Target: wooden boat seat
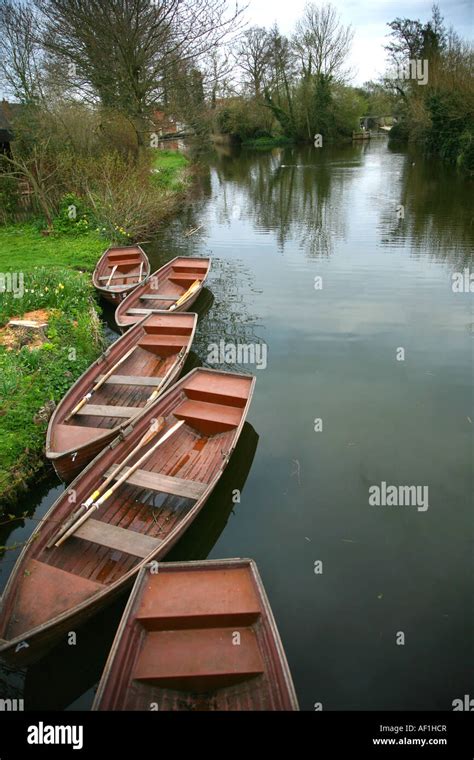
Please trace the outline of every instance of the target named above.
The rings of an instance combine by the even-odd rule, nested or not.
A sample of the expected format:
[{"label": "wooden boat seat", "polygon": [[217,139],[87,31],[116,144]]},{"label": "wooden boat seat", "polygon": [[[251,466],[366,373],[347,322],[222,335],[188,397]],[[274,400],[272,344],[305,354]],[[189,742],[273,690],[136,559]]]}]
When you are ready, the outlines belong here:
[{"label": "wooden boat seat", "polygon": [[122,261],[118,262],[113,266],[117,266],[117,269],[120,270],[127,267],[132,267],[139,266],[140,262],[140,258],[138,256],[137,258],[133,258],[121,260]]},{"label": "wooden boat seat", "polygon": [[53,429],[53,434],[54,450],[61,451],[65,451],[79,447],[88,442],[111,431],[106,429],[86,426],[82,426],[67,424],[56,424]]},{"label": "wooden boat seat", "polygon": [[235,684],[263,674],[265,668],[255,633],[252,628],[239,629],[240,645],[233,645],[234,627],[228,628],[217,628],[150,632],[147,636],[132,674],[133,679],[179,690],[205,691]]},{"label": "wooden boat seat", "polygon": [[261,614],[259,599],[251,576],[246,567],[217,571],[211,570],[202,570],[198,573],[191,570],[174,573],[158,573],[147,583],[136,613],[136,620],[149,631],[234,626],[234,631],[257,622]]},{"label": "wooden boat seat", "polygon": [[245,378],[226,378],[226,382],[224,383],[220,374],[215,377],[209,376],[204,377],[198,374],[190,379],[185,388],[186,395],[191,399],[224,404],[241,408],[245,406],[248,398],[249,384]]},{"label": "wooden boat seat", "polygon": [[164,315],[161,317],[152,317],[144,326],[144,330],[147,334],[178,335],[185,335],[189,336],[192,332],[194,324],[194,319],[192,315],[176,312],[171,318]]},{"label": "wooden boat seat", "polygon": [[138,250],[127,250],[122,252],[111,252],[107,257],[107,262],[114,265],[120,263],[125,260],[129,260],[132,259],[139,262],[142,260],[140,254]]},{"label": "wooden boat seat", "polygon": [[188,263],[176,263],[172,265],[172,270],[178,272],[193,272],[204,273],[208,270],[209,264],[208,262],[192,262]]},{"label": "wooden boat seat", "polygon": [[[138,486],[153,491],[161,492],[179,496],[195,500],[199,499],[206,489],[207,484],[196,481],[187,480],[144,470],[138,469],[126,480],[127,484]],[[111,475],[117,467],[117,464],[106,470],[105,477]],[[127,473],[131,467],[125,467],[120,470],[119,476]]]},{"label": "wooden boat seat", "polygon": [[[163,309],[136,308],[131,308],[127,309],[126,314],[131,316],[134,315],[143,315],[155,313],[162,313]],[[174,298],[173,301],[177,300],[178,299]]]},{"label": "wooden boat seat", "polygon": [[176,353],[188,344],[188,340],[186,336],[165,334],[160,336],[158,335],[146,334],[138,342],[139,347],[158,355],[165,357]]},{"label": "wooden boat seat", "polygon": [[11,622],[8,632],[11,638],[47,621],[63,612],[93,596],[96,592],[102,589],[103,585],[37,560],[31,559],[26,562],[24,579],[20,585],[15,607],[15,612],[11,617]]},{"label": "wooden boat seat", "polygon": [[125,279],[129,279],[134,277],[138,277],[138,271],[137,273],[133,273],[127,274],[126,273],[118,274],[113,275],[111,279],[110,275],[99,276],[98,279],[108,281],[108,280]]},{"label": "wooden boat seat", "polygon": [[[115,375],[111,375],[105,382],[104,384],[119,384],[137,386],[158,386],[161,382],[163,378],[163,375],[147,376],[141,376]],[[103,375],[100,375],[98,379],[102,379]]]},{"label": "wooden boat seat", "polygon": [[172,273],[170,276],[170,281],[185,287],[187,288],[197,280],[201,280],[203,278],[199,274],[191,273]]},{"label": "wooden boat seat", "polygon": [[127,529],[112,525],[93,518],[89,518],[75,531],[74,536],[88,541],[138,557],[145,558],[158,548],[162,542],[162,540]]},{"label": "wooden boat seat", "polygon": [[126,418],[134,416],[142,411],[142,407],[122,406],[86,404],[75,414],[80,415],[85,415],[107,417],[113,417]]},{"label": "wooden boat seat", "polygon": [[146,294],[139,296],[140,300],[156,300],[173,301],[177,300],[178,296],[176,296],[166,295],[157,293],[155,294]]},{"label": "wooden boat seat", "polygon": [[238,426],[242,416],[240,411],[237,407],[194,400],[186,400],[173,412],[176,419],[184,419],[188,423],[196,428],[205,435],[211,435],[230,430]]}]

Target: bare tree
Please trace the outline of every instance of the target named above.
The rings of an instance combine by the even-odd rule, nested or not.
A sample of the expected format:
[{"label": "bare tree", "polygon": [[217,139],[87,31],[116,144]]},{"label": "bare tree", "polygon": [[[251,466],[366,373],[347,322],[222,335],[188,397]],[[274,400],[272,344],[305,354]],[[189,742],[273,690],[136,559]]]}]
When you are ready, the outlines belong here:
[{"label": "bare tree", "polygon": [[216,102],[219,97],[228,97],[236,94],[236,89],[234,83],[234,61],[228,50],[224,48],[220,49],[216,48],[211,51],[204,59],[201,64],[201,68],[203,75],[203,83],[205,95],[213,110],[216,106]]},{"label": "bare tree", "polygon": [[80,90],[95,94],[103,105],[119,109],[128,115],[136,130],[139,144],[144,144],[148,123],[148,113],[163,95],[163,81],[178,63],[192,63],[211,50],[227,36],[238,31],[242,10],[236,5],[232,11],[227,12],[227,0],[34,0],[43,20],[43,43],[47,52],[68,71],[72,82]]},{"label": "bare tree", "polygon": [[254,26],[245,32],[240,40],[236,49],[235,56],[237,65],[243,73],[244,80],[244,84],[256,98],[261,97],[264,87],[268,80],[271,55],[271,39],[269,33],[265,28]]},{"label": "bare tree", "polygon": [[37,22],[34,11],[31,6],[21,3],[15,3],[10,0],[0,0],[0,70],[2,74],[5,88],[4,95],[12,96],[23,103],[32,103],[38,100],[41,94],[41,70],[42,57],[36,33],[37,27]]},{"label": "bare tree", "polygon": [[314,3],[310,2],[305,6],[303,15],[296,25],[296,30],[292,41],[294,50],[300,64],[302,74],[304,78],[309,78],[313,75],[326,77],[337,80],[343,80],[348,73],[344,66],[352,41],[354,33],[351,27],[342,24],[335,8],[330,4],[319,7]]}]

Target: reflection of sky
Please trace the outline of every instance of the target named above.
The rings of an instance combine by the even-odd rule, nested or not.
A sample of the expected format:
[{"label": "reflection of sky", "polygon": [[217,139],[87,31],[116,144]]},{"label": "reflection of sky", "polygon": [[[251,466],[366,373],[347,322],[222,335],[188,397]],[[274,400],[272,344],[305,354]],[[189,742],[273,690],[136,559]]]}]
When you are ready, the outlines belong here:
[{"label": "reflection of sky", "polygon": [[[426,22],[431,15],[432,0],[383,0],[360,2],[356,0],[333,0],[332,2],[345,24],[351,24],[355,31],[350,63],[354,73],[354,83],[359,84],[376,77],[384,71],[386,35],[389,30],[386,24],[398,17],[416,19]],[[282,0],[250,0],[247,14],[250,24],[268,27],[276,22],[283,33],[291,34],[297,19],[301,16],[306,0],[294,0],[290,4]],[[450,2],[440,2],[439,6],[447,27],[453,26],[459,35],[467,39],[472,38],[473,7],[470,0],[450,0]]]}]

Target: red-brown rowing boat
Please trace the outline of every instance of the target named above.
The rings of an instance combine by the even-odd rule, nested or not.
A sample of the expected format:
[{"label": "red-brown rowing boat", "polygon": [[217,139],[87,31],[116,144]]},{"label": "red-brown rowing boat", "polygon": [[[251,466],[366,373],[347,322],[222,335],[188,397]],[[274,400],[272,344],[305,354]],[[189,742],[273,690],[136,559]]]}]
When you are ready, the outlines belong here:
[{"label": "red-brown rowing boat", "polygon": [[131,593],[106,664],[93,705],[93,710],[178,710],[220,711],[243,710],[298,710],[298,704],[285,654],[270,606],[255,563],[247,558],[196,562],[152,563],[141,569]]},{"label": "red-brown rowing boat", "polygon": [[117,304],[136,287],[149,276],[151,269],[148,258],[140,245],[122,247],[111,247],[106,250],[97,264],[93,274],[93,283],[98,292],[107,300],[112,303]]},{"label": "red-brown rowing boat", "polygon": [[[195,519],[218,482],[237,443],[249,408],[255,381],[251,376],[199,368],[188,374],[155,401],[97,456],[58,499],[40,523],[20,555],[9,579],[0,603],[0,659],[20,667],[33,661],[131,585],[139,569],[148,562],[163,558]],[[57,531],[79,506],[84,504],[106,478],[112,477],[117,485],[123,475],[126,482],[98,509],[89,509],[87,520],[59,546],[55,544]],[[140,449],[140,444],[161,418],[165,421],[158,441],[151,439]],[[182,420],[180,427],[157,448],[163,434],[175,427]],[[134,471],[141,458],[151,450],[151,456]],[[118,470],[126,458],[127,465]]]},{"label": "red-brown rowing boat", "polygon": [[152,313],[156,310],[187,311],[198,297],[203,287],[209,272],[212,259],[205,257],[200,258],[176,257],[154,273],[119,304],[115,314],[115,320],[120,329],[124,330],[147,314]]},{"label": "red-brown rowing boat", "polygon": [[[180,314],[150,314],[111,345],[105,353],[79,378],[62,399],[50,419],[46,440],[46,456],[52,462],[59,477],[69,483],[109,443],[127,426],[133,418],[141,413],[153,394],[155,398],[163,392],[179,377],[188,356],[194,336],[197,322],[197,315],[192,313]],[[70,415],[83,398],[87,401],[75,414]],[[88,399],[87,396],[97,383],[105,381]]]}]

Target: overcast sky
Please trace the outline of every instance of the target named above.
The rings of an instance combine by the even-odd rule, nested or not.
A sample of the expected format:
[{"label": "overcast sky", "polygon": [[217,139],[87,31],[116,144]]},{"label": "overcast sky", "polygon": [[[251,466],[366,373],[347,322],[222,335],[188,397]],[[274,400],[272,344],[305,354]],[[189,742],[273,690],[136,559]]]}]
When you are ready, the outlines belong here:
[{"label": "overcast sky", "polygon": [[[353,26],[355,33],[350,60],[354,74],[352,83],[359,84],[376,77],[383,72],[385,67],[385,52],[383,48],[388,30],[387,23],[398,17],[407,17],[425,22],[431,15],[432,0],[332,0],[343,22]],[[300,15],[307,0],[248,0],[249,5],[246,15],[251,25],[270,27],[276,22],[283,34],[291,34],[296,20]],[[453,26],[460,36],[469,39],[473,39],[473,16],[474,0],[451,0],[438,3],[447,26]]]}]

